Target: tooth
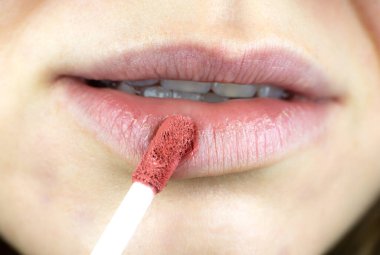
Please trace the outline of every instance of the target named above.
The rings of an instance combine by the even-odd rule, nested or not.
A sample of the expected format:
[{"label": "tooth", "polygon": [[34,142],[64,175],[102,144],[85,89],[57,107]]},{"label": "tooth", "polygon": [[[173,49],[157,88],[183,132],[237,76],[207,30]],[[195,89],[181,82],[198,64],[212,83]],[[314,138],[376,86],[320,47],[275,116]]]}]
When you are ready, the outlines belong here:
[{"label": "tooth", "polygon": [[137,87],[151,86],[156,84],[160,81],[158,80],[151,79],[149,80],[140,80],[130,81],[126,80],[128,81],[123,81],[124,84],[124,82],[127,83],[129,85]]},{"label": "tooth", "polygon": [[214,83],[212,89],[213,90],[215,94],[226,97],[241,98],[246,98],[253,97],[257,89],[258,88],[254,85],[245,85],[226,83]]},{"label": "tooth", "polygon": [[268,86],[263,86],[261,87],[260,87],[257,94],[258,94],[258,97],[267,98],[280,98],[283,96],[284,92],[285,91],[276,87]]},{"label": "tooth", "polygon": [[203,96],[202,101],[206,102],[213,103],[223,102],[228,100],[228,98],[217,95],[213,93],[208,93],[204,95]]},{"label": "tooth", "polygon": [[131,86],[126,84],[127,83],[120,83],[120,84],[117,88],[117,90],[119,90],[129,94],[136,94],[136,90]]},{"label": "tooth", "polygon": [[200,94],[188,92],[185,92],[173,91],[173,98],[179,99],[183,99],[196,100],[198,101],[202,99],[202,95]]},{"label": "tooth", "polygon": [[161,82],[161,86],[168,89],[185,92],[190,92],[204,94],[208,92],[211,89],[212,83],[202,82],[187,81],[179,80],[162,80]]},{"label": "tooth", "polygon": [[166,89],[159,86],[155,86],[153,87],[149,87],[143,90],[143,96],[148,97],[165,98],[171,98],[173,94],[171,90]]}]

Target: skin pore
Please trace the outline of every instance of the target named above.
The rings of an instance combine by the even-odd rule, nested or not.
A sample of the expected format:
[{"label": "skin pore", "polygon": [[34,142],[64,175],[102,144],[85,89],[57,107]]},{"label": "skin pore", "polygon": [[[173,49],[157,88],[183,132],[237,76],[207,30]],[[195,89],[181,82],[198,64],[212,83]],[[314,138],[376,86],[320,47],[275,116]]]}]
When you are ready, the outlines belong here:
[{"label": "skin pore", "polygon": [[237,174],[182,180],[173,180],[154,202],[128,249],[128,254],[319,254],[330,248],[360,217],[380,193],[380,162],[377,157],[380,144],[380,99],[380,73],[379,52],[376,44],[380,44],[379,28],[374,17],[380,8],[376,1],[319,1],[315,0],[255,1],[182,1],[168,0],[146,1],[110,1],[6,0],[1,2],[0,39],[0,235],[24,254],[88,254],[130,184],[130,172],[135,167],[96,138],[93,133],[79,125],[59,100],[60,95],[53,82],[58,75],[75,63],[80,64],[85,57],[142,45],[189,41],[212,46],[222,42],[233,48],[262,40],[279,40],[295,45],[318,62],[331,79],[334,86],[342,91],[338,106],[323,138],[266,166]]}]

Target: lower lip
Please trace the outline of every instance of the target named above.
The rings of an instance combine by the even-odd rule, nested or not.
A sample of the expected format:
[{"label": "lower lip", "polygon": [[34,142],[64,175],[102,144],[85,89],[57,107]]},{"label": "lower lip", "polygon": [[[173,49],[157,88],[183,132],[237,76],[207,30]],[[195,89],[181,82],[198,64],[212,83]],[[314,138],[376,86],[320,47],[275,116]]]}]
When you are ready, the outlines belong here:
[{"label": "lower lip", "polygon": [[218,175],[249,170],[268,164],[285,156],[290,152],[303,146],[311,144],[325,132],[334,104],[328,101],[318,103],[309,101],[287,101],[271,99],[235,100],[217,104],[171,99],[146,98],[127,94],[111,89],[100,89],[89,87],[74,79],[61,79],[56,86],[60,100],[69,110],[81,125],[95,133],[99,139],[125,158],[130,164],[137,164],[159,124],[165,117],[175,114],[185,115],[193,118],[199,130],[198,149],[175,171],[173,178],[187,178]]}]

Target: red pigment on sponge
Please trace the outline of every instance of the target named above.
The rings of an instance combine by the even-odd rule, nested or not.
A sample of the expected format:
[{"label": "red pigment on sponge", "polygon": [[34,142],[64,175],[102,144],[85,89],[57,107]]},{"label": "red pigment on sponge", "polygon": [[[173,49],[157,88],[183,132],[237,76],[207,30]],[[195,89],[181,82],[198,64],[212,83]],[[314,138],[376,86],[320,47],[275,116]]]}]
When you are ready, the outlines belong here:
[{"label": "red pigment on sponge", "polygon": [[167,118],[163,121],[149,145],[140,163],[137,167],[132,176],[133,182],[141,182],[153,188],[156,193],[160,192],[165,186],[176,168],[184,157],[194,150],[196,138],[197,138],[197,129],[195,124],[191,118],[182,116],[175,115]]}]

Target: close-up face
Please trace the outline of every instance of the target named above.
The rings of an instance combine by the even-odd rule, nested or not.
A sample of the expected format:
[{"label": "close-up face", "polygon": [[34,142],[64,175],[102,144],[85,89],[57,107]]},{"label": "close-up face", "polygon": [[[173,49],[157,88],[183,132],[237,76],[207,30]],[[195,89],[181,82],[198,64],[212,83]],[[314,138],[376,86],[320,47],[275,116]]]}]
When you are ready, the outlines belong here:
[{"label": "close-up face", "polygon": [[[133,170],[144,167],[151,171],[152,166],[139,161],[160,150],[170,151],[164,160],[175,171],[166,186],[157,194],[127,246],[124,254],[319,254],[326,252],[358,221],[380,194],[380,164],[378,150],[380,146],[380,69],[379,40],[372,16],[380,7],[375,1],[319,0],[243,1],[157,0],[68,1],[48,0],[18,1],[4,0],[0,7],[0,236],[23,254],[89,254],[131,185]],[[164,120],[173,116],[190,120],[194,127],[190,150],[182,156],[180,145],[166,139]],[[181,140],[189,127],[181,123],[171,129]],[[161,143],[151,142],[161,128],[164,132]]]}]

